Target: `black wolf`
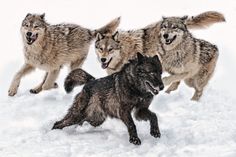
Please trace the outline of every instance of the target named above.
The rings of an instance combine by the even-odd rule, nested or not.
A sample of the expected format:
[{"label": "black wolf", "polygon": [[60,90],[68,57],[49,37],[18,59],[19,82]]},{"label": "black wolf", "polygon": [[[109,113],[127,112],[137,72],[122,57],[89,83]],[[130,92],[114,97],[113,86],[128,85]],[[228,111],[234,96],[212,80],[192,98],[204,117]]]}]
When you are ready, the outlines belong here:
[{"label": "black wolf", "polygon": [[[162,67],[160,62],[158,56],[150,57],[145,57],[139,53],[137,55],[137,59],[131,61],[122,68],[120,72],[115,73],[106,77],[94,80],[90,80],[83,88],[82,90],[75,98],[72,106],[69,110],[66,116],[61,120],[55,123],[52,129],[61,129],[67,126],[78,124],[82,125],[84,121],[86,121],[95,127],[101,125],[105,120],[107,116],[115,118],[121,119],[127,127],[130,136],[129,141],[134,144],[138,145],[142,144],[137,134],[136,127],[133,120],[131,113],[134,108],[135,112],[135,117],[139,120],[149,120],[151,128],[150,129],[150,134],[156,138],[161,136],[158,125],[158,122],[156,114],[150,111],[148,108],[152,101],[154,96],[158,94],[164,87],[161,77],[162,71]],[[66,85],[66,89],[71,89],[68,85],[72,85],[69,83]]]}]

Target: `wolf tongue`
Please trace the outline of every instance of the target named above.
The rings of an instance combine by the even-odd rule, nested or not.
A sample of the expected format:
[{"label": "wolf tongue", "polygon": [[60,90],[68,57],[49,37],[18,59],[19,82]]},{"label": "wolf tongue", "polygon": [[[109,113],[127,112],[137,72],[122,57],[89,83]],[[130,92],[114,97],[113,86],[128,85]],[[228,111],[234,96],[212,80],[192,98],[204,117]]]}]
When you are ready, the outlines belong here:
[{"label": "wolf tongue", "polygon": [[106,69],[108,65],[107,63],[102,63],[102,65],[101,65],[103,69]]}]

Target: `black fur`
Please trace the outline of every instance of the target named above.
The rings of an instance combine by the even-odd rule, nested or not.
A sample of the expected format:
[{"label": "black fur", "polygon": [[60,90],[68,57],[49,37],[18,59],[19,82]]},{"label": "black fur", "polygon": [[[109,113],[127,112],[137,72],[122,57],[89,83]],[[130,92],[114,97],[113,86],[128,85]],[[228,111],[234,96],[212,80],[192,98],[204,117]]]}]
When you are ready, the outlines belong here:
[{"label": "black fur", "polygon": [[[138,137],[135,124],[131,115],[132,110],[135,109],[135,117],[140,120],[149,120],[151,125],[150,134],[155,137],[160,137],[160,133],[156,114],[150,111],[148,108],[151,103],[153,99],[154,94],[158,94],[156,93],[152,94],[154,89],[158,88],[163,89],[163,84],[161,79],[162,69],[161,64],[157,56],[153,57],[145,57],[138,53],[137,59],[131,61],[123,67],[121,71],[100,79],[97,79],[93,81],[89,81],[83,88],[81,92],[77,95],[72,106],[69,110],[66,116],[61,120],[55,123],[52,129],[61,129],[67,126],[78,124],[82,125],[84,121],[88,121],[91,125],[96,126],[101,125],[105,120],[107,116],[117,118],[123,121],[127,127],[130,137],[129,141],[134,144],[138,145],[142,143]],[[149,87],[147,84],[148,81]]]}]

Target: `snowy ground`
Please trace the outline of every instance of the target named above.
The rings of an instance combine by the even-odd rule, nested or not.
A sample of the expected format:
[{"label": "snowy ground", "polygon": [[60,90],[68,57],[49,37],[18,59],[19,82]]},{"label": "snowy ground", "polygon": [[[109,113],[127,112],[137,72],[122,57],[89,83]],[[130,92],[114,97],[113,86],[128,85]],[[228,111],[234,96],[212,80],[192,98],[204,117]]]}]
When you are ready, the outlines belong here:
[{"label": "snowy ground", "polygon": [[[77,1],[79,0],[36,1],[24,0],[18,1],[9,0],[1,3],[0,8],[1,27],[0,32],[1,49],[0,78],[0,157],[79,157],[94,156],[98,157],[123,156],[174,157],[178,156],[185,157],[236,157],[236,109],[235,86],[236,50],[235,46],[236,24],[236,0],[221,1],[191,0],[181,0],[177,2],[150,0],[141,1],[133,0],[128,1],[122,0],[113,1],[109,0],[95,1],[91,0]],[[117,16],[122,16],[120,28],[127,29],[140,28],[160,19],[162,15],[193,15],[210,10],[216,10],[225,14],[228,23],[214,25],[206,30],[194,31],[195,36],[206,39],[218,45],[220,54],[216,72],[199,103],[189,101],[193,91],[181,83],[179,90],[170,95],[162,93],[156,97],[150,108],[157,113],[162,135],[161,139],[155,139],[149,135],[149,124],[145,122],[136,122],[138,133],[142,141],[142,146],[134,146],[128,142],[128,134],[125,126],[119,120],[109,119],[100,127],[94,128],[87,124],[82,127],[73,126],[62,130],[50,130],[54,122],[62,117],[70,106],[74,96],[82,89],[78,88],[71,94],[67,95],[62,88],[63,80],[67,73],[67,68],[63,69],[58,80],[60,88],[43,92],[37,95],[29,94],[29,89],[37,85],[42,80],[43,72],[38,70],[23,79],[18,93],[14,98],[7,97],[7,91],[11,80],[14,74],[23,63],[23,58],[21,38],[19,31],[21,21],[28,12],[46,13],[46,18],[50,23],[70,22],[77,23],[89,28],[97,28]],[[101,69],[94,53],[94,48],[92,44],[88,58],[83,66],[88,72],[97,77],[105,76],[105,72]]]}]

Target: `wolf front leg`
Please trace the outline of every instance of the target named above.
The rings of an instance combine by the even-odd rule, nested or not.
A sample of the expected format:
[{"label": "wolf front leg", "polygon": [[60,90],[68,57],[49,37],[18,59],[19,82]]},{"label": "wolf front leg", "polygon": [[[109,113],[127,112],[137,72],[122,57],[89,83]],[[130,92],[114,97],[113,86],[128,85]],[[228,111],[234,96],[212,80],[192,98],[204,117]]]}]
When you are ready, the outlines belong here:
[{"label": "wolf front leg", "polygon": [[151,111],[147,108],[140,108],[136,110],[135,115],[136,119],[139,120],[145,120],[145,121],[149,120],[150,122],[150,133],[153,137],[158,138],[162,137],[161,136],[160,130],[159,129],[158,120],[156,114]]},{"label": "wolf front leg", "polygon": [[136,145],[140,145],[141,143],[141,141],[138,136],[137,133],[136,127],[132,118],[131,113],[132,112],[128,112],[126,111],[125,113],[121,114],[121,119],[125,124],[127,127],[129,134],[130,137],[129,142],[134,144]]},{"label": "wolf front leg", "polygon": [[26,63],[25,63],[19,71],[17,72],[12,81],[10,87],[8,91],[8,95],[10,96],[14,96],[17,92],[18,88],[20,84],[21,78],[27,74],[31,72],[35,69],[34,67]]}]

